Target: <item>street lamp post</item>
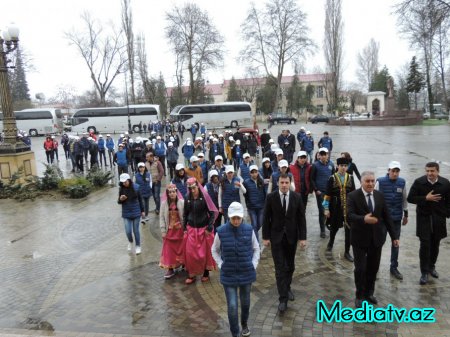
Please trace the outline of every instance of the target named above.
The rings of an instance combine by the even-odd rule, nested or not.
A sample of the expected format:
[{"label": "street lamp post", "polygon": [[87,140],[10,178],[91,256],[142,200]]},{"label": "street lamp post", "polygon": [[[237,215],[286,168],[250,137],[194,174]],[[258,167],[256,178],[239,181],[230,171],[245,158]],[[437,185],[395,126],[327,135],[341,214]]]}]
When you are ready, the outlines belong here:
[{"label": "street lamp post", "polygon": [[34,153],[30,151],[30,147],[21,142],[17,143],[17,127],[12,102],[11,92],[8,79],[8,70],[15,67],[8,64],[12,61],[7,56],[16,50],[19,44],[19,30],[16,26],[12,25],[3,32],[3,36],[0,39],[0,95],[1,109],[3,113],[3,129],[5,137],[3,143],[0,143],[0,179],[5,179],[9,178],[22,166],[26,176],[36,174]]}]

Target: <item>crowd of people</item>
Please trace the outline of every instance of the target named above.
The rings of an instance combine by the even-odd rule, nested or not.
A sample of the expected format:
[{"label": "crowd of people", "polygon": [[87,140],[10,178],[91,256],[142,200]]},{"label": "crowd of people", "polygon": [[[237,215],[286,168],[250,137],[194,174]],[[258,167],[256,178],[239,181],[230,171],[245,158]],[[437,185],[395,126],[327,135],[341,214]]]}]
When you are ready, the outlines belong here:
[{"label": "crowd of people", "polygon": [[[163,239],[160,266],[166,270],[164,277],[169,280],[184,269],[187,274],[185,284],[193,284],[200,275],[202,283],[209,281],[210,271],[220,268],[220,281],[223,285],[227,301],[230,329],[233,336],[250,336],[247,323],[250,301],[251,284],[255,281],[260,249],[263,245],[271,249],[279,298],[278,310],[282,314],[287,310],[288,302],[296,299],[291,287],[297,244],[304,248],[307,242],[306,210],[309,196],[314,194],[319,212],[318,223],[321,238],[325,239],[329,230],[327,251],[333,251],[336,236],[340,228],[344,228],[344,258],[354,264],[355,306],[360,308],[364,300],[376,305],[375,282],[387,233],[391,239],[391,256],[390,271],[393,277],[400,280],[404,278],[399,269],[399,242],[401,227],[408,223],[408,202],[417,205],[417,234],[420,240],[420,284],[428,284],[428,275],[439,278],[435,267],[439,252],[440,240],[446,236],[446,218],[450,217],[450,182],[439,175],[439,165],[433,162],[427,163],[425,176],[415,180],[408,194],[405,180],[400,176],[401,164],[394,160],[388,163],[386,176],[377,177],[369,170],[360,173],[349,152],[341,152],[335,163],[330,159],[333,143],[329,133],[325,131],[319,142],[317,152],[311,133],[302,127],[296,137],[286,129],[274,140],[267,129],[260,134],[232,133],[226,129],[222,134],[206,131],[199,136],[193,135],[182,143],[175,131],[164,136],[153,134],[142,146],[146,154],[127,156],[133,151],[132,140],[124,134],[119,140],[119,151],[113,155],[117,164],[122,160],[119,171],[121,186],[118,202],[122,204],[126,231],[129,242],[128,249],[132,249],[133,239],[131,232],[135,234],[135,254],[141,253],[138,221],[148,221],[149,199],[153,195]],[[160,199],[161,183],[165,178],[168,184]],[[241,329],[238,320],[238,297],[241,302]],[[128,198],[135,206],[126,208]],[[355,178],[360,181],[361,187],[356,189]],[[301,149],[295,153],[297,142]],[[130,220],[131,213],[136,217]],[[118,156],[121,151],[126,154]]]}]

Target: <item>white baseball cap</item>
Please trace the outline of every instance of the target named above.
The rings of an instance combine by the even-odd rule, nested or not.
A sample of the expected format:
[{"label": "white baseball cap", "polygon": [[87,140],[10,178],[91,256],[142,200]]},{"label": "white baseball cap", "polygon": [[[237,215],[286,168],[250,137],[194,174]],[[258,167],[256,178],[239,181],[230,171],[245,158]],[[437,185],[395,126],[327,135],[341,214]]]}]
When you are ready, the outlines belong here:
[{"label": "white baseball cap", "polygon": [[392,161],[388,164],[388,168],[391,169],[392,169],[396,168],[400,170],[401,169],[401,165],[400,162],[396,161]]},{"label": "white baseball cap", "polygon": [[189,139],[186,143],[186,145],[191,146],[192,144],[192,143]]},{"label": "white baseball cap", "polygon": [[259,170],[257,165],[251,165],[249,169],[250,172],[254,170],[258,170],[257,171]]},{"label": "white baseball cap", "polygon": [[180,163],[178,163],[175,168],[175,170],[178,170],[185,169],[185,168],[184,164]]},{"label": "white baseball cap", "polygon": [[105,135],[108,137],[111,137],[111,135],[109,134]]},{"label": "white baseball cap", "polygon": [[122,183],[130,179],[131,179],[129,174],[125,173],[122,173],[119,178],[119,181]]},{"label": "white baseball cap", "polygon": [[199,152],[197,156],[200,157],[204,158],[204,153],[200,152],[200,154]]},{"label": "white baseball cap", "polygon": [[285,160],[280,160],[278,165],[280,168],[283,167],[289,167],[289,165],[287,161]]},{"label": "white baseball cap", "polygon": [[138,168],[141,167],[145,167],[145,163],[141,162],[138,163]]},{"label": "white baseball cap", "polygon": [[217,176],[219,175],[217,171],[218,170],[211,170],[210,172],[209,170],[208,177],[210,180],[213,176]]},{"label": "white baseball cap", "polygon": [[231,165],[227,165],[229,166],[226,166],[225,172],[227,173],[232,172],[234,173],[235,171],[233,166]]},{"label": "white baseball cap", "polygon": [[265,156],[262,160],[263,165],[265,162],[270,162],[270,158],[266,157]]},{"label": "white baseball cap", "polygon": [[320,152],[324,152],[328,153],[329,151],[327,148],[323,147],[319,149],[319,154]]},{"label": "white baseball cap", "polygon": [[306,156],[307,156],[307,153],[304,151],[300,151],[297,153],[297,157]]},{"label": "white baseball cap", "polygon": [[229,205],[228,210],[228,217],[238,217],[243,218],[244,214],[244,210],[242,205],[238,202],[233,202]]},{"label": "white baseball cap", "polygon": [[276,155],[283,155],[283,151],[281,149],[277,149],[274,151]]},{"label": "white baseball cap", "polygon": [[237,141],[236,139],[236,145],[240,145],[241,143],[242,142],[238,139]]},{"label": "white baseball cap", "polygon": [[213,142],[218,142],[218,139],[217,138],[213,138]]},{"label": "white baseball cap", "polygon": [[171,142],[169,142],[168,145],[169,147],[173,147],[173,143]]},{"label": "white baseball cap", "polygon": [[157,136],[156,139],[159,140],[162,138],[159,136]]},{"label": "white baseball cap", "polygon": [[248,153],[244,153],[243,156],[243,158],[249,158],[250,156],[250,154]]},{"label": "white baseball cap", "polygon": [[307,135],[312,133],[311,132],[309,129],[307,132],[306,130],[306,133]]},{"label": "white baseball cap", "polygon": [[100,135],[97,137],[102,138],[103,138],[103,135]]},{"label": "white baseball cap", "polygon": [[195,162],[199,160],[197,156],[194,155],[190,157],[190,161],[191,163]]},{"label": "white baseball cap", "polygon": [[229,139],[229,141],[234,141],[234,137],[232,136],[230,136]]},{"label": "white baseball cap", "polygon": [[215,157],[215,161],[219,160],[223,160],[223,157],[220,155],[216,155]]}]

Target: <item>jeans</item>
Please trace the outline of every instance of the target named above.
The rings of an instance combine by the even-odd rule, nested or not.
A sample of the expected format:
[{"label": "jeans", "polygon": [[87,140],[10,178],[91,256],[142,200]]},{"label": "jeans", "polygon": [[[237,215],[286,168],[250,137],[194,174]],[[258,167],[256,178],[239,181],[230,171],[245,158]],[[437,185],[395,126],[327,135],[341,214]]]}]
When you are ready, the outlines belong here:
[{"label": "jeans", "polygon": [[[392,244],[391,246],[391,251],[390,270],[395,269],[399,266],[398,265],[399,247],[394,247]],[[395,220],[394,222],[393,220],[394,227],[394,231],[399,239],[400,239],[401,225],[401,220]]]},{"label": "jeans", "polygon": [[138,217],[133,219],[127,218],[122,218],[124,219],[125,231],[129,242],[133,244],[133,238],[132,233],[134,233],[134,237],[136,242],[136,246],[140,246],[140,234],[139,229],[140,221],[140,217]]},{"label": "jeans", "polygon": [[145,215],[147,218],[149,211],[149,203],[150,197],[145,197],[141,198],[143,199],[144,209]]},{"label": "jeans", "polygon": [[320,195],[316,195],[317,207],[318,207],[319,215],[319,220],[321,234],[325,232],[325,221],[324,208],[322,205],[324,192],[323,191]]},{"label": "jeans", "polygon": [[152,194],[155,202],[156,208],[156,209],[159,213],[160,207],[160,197],[161,183],[160,181],[158,182],[153,182],[152,187]]},{"label": "jeans", "polygon": [[237,286],[223,286],[224,288],[227,302],[228,314],[230,329],[232,336],[239,336],[240,331],[238,317],[238,288],[241,307],[241,326],[247,326],[248,316],[249,318],[250,300],[251,284],[247,285]]},{"label": "jeans", "polygon": [[255,233],[257,239],[259,240],[258,233],[258,232],[262,226],[263,220],[264,208],[259,208],[261,209],[248,209],[248,212],[250,216],[251,222],[251,224]]}]

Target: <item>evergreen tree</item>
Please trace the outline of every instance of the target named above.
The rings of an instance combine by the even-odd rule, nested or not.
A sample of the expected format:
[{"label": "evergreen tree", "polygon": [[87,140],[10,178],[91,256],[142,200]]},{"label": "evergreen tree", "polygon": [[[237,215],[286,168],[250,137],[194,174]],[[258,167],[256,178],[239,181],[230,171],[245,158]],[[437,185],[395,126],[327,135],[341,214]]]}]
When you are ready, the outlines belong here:
[{"label": "evergreen tree", "polygon": [[298,115],[301,109],[305,107],[304,104],[305,92],[303,87],[301,85],[297,74],[296,72],[292,80],[291,85],[288,89],[287,98],[287,109],[291,114],[296,111],[297,115]]},{"label": "evergreen tree", "polygon": [[313,112],[312,100],[315,92],[314,86],[312,84],[308,84],[305,91],[304,101],[303,106],[306,107],[307,111],[312,112]]},{"label": "evergreen tree", "polygon": [[161,72],[156,86],[156,88],[155,103],[159,105],[160,107],[160,111],[162,117],[163,115],[163,118],[167,117],[167,110],[166,91],[166,87],[164,79],[162,74]]},{"label": "evergreen tree", "polygon": [[387,81],[388,80],[390,76],[388,68],[387,69],[386,64],[381,71],[376,71],[373,77],[372,82],[370,86],[370,91],[382,91],[386,93],[387,96],[388,94]]},{"label": "evergreen tree", "polygon": [[396,101],[398,109],[402,110],[405,109],[409,110],[410,109],[410,105],[408,92],[407,87],[407,82],[404,77],[400,76],[398,78],[399,89],[396,92]]},{"label": "evergreen tree", "polygon": [[264,86],[257,93],[257,108],[264,113],[267,114],[274,112],[277,90],[277,82],[276,77],[270,76],[266,78],[266,82]]},{"label": "evergreen tree", "polygon": [[9,82],[12,95],[12,101],[14,110],[19,110],[31,107],[31,102],[28,85],[26,78],[25,66],[22,54],[20,48],[18,48],[16,53],[15,60],[15,67],[14,71],[9,72]]},{"label": "evergreen tree", "polygon": [[233,76],[230,82],[230,84],[228,90],[227,101],[241,101],[241,90],[240,90],[234,77],[235,76]]},{"label": "evergreen tree", "polygon": [[410,65],[409,74],[407,78],[407,80],[406,89],[408,93],[414,93],[414,100],[415,108],[417,111],[417,93],[418,93],[422,90],[425,85],[425,81],[424,76],[420,71],[420,67],[416,61],[416,56],[414,56],[411,61]]}]

